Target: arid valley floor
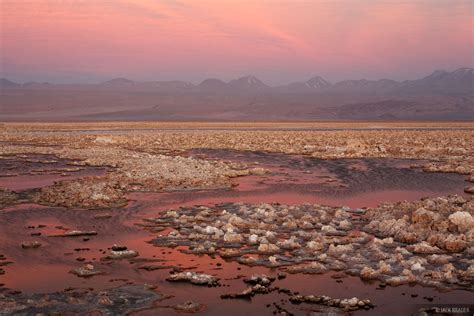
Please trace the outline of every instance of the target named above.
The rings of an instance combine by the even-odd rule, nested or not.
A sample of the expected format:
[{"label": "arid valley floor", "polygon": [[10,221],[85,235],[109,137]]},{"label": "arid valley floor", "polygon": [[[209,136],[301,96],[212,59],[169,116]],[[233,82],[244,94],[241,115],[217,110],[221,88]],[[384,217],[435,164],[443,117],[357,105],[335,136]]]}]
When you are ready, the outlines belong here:
[{"label": "arid valley floor", "polygon": [[210,315],[315,315],[322,313],[365,315],[410,315],[422,309],[447,304],[466,306],[474,301],[474,122],[388,122],[240,123],[100,122],[94,123],[3,123],[0,129],[0,315],[92,314],[173,315],[192,312]]}]

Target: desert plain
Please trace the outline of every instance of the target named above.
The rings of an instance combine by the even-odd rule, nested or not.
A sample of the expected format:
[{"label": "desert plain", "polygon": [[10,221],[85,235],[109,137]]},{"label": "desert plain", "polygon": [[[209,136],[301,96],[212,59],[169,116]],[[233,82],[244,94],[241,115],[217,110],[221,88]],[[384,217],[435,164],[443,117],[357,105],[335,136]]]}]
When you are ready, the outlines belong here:
[{"label": "desert plain", "polygon": [[92,314],[176,315],[182,313],[200,313],[208,315],[239,314],[316,315],[320,313],[367,315],[393,314],[400,315],[415,314],[438,305],[470,306],[474,299],[474,123],[470,122],[244,122],[240,123],[176,122],[2,123],[0,132],[0,315]]}]

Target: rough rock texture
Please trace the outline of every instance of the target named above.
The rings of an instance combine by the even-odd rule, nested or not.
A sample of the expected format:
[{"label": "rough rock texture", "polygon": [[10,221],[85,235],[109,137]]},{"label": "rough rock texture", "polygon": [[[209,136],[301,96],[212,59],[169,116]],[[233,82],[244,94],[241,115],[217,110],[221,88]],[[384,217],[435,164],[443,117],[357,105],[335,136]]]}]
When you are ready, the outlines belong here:
[{"label": "rough rock texture", "polygon": [[310,295],[305,296],[301,295],[294,295],[289,298],[290,302],[294,304],[307,303],[338,307],[346,311],[352,311],[360,309],[369,309],[374,307],[374,304],[369,300],[362,300],[355,297],[348,299],[338,299],[323,295],[320,296]]},{"label": "rough rock texture", "polygon": [[93,312],[99,312],[104,315],[123,315],[146,308],[151,308],[154,302],[163,298],[163,296],[143,285],[128,285],[97,293],[86,289],[75,289],[49,294],[11,294],[5,289],[0,288],[0,313],[3,315],[45,315],[49,314],[53,311],[61,315],[72,314],[84,315]]},{"label": "rough rock texture", "polygon": [[76,275],[80,277],[86,277],[84,278],[95,276],[93,275],[98,275],[104,273],[99,270],[95,268],[92,264],[85,264],[84,266],[80,267],[77,268],[70,271],[71,273]]},{"label": "rough rock texture", "polygon": [[[474,235],[472,217],[474,200],[451,196],[404,203],[384,204],[378,208],[370,209],[363,216],[359,210],[306,204],[295,206],[260,204],[223,203],[210,208],[204,206],[183,208],[161,212],[159,217],[146,219],[148,228],[173,228],[168,234],[159,236],[152,241],[157,246],[181,247],[183,252],[217,254],[226,259],[249,265],[260,265],[279,268],[291,273],[323,273],[329,271],[341,271],[367,279],[378,279],[392,285],[415,283],[438,287],[473,288],[468,269],[472,262],[473,239]],[[341,230],[342,222],[352,226],[352,231]]]},{"label": "rough rock texture", "polygon": [[197,313],[203,311],[206,305],[191,301],[187,301],[180,304],[178,304],[172,307],[178,312],[185,313]]},{"label": "rough rock texture", "polygon": [[213,276],[201,273],[191,272],[187,271],[189,272],[181,272],[175,273],[170,275],[166,280],[170,282],[188,282],[192,284],[198,285],[215,286],[219,284],[219,279]]},{"label": "rough rock texture", "polygon": [[110,260],[129,259],[134,258],[140,255],[137,251],[129,249],[125,246],[119,245],[114,244],[111,248],[109,254],[104,257],[103,256],[103,260]]},{"label": "rough rock texture", "polygon": [[43,245],[39,242],[37,241],[34,241],[30,242],[23,242],[21,243],[21,247],[24,249],[33,249],[41,247]]},{"label": "rough rock texture", "polygon": [[[474,212],[474,198],[465,199],[459,196],[449,196],[410,202],[386,203],[377,208],[369,209],[365,216],[369,223],[364,227],[364,231],[372,233],[380,237],[391,237],[400,242],[416,245],[412,248],[418,252],[430,253],[430,249],[437,253],[437,249],[428,247],[436,247],[451,252],[463,252],[466,248],[474,246],[474,220],[473,216]],[[419,245],[423,245],[423,250]]]},{"label": "rough rock texture", "polygon": [[229,178],[263,172],[259,170],[249,170],[240,165],[175,156],[175,157],[133,151],[120,148],[103,148],[98,146],[89,148],[64,149],[55,153],[64,157],[78,159],[84,164],[98,166],[113,166],[110,172],[103,176],[85,177],[67,181],[61,181],[51,186],[42,188],[33,198],[34,202],[46,205],[85,208],[107,208],[123,206],[126,204],[125,193],[132,191],[157,191],[223,187],[231,186]]},{"label": "rough rock texture", "polygon": [[35,195],[33,199],[36,203],[58,206],[69,207],[92,208],[100,208],[124,206],[126,201],[123,189],[118,182],[107,181],[100,177],[88,177],[69,181],[60,182],[48,187],[42,188],[39,194]]},{"label": "rough rock texture", "polygon": [[5,208],[14,204],[17,200],[17,195],[9,190],[1,188],[0,189],[0,209]]},{"label": "rough rock texture", "polygon": [[71,237],[88,236],[94,236],[98,234],[96,231],[88,231],[74,230],[70,230],[60,234],[50,236],[53,237]]},{"label": "rough rock texture", "polygon": [[[315,131],[233,130],[231,125],[228,130],[181,132],[157,131],[152,133],[136,131],[128,132],[74,133],[58,129],[80,128],[84,129],[99,128],[93,124],[84,124],[78,127],[55,125],[9,125],[4,128],[0,137],[2,144],[2,154],[53,154],[60,158],[81,160],[78,164],[113,167],[108,174],[97,179],[91,178],[69,182],[64,180],[51,188],[44,188],[35,201],[45,204],[88,208],[101,207],[112,207],[123,202],[123,193],[130,191],[155,191],[229,186],[231,177],[253,174],[262,175],[267,171],[257,168],[252,170],[242,165],[177,156],[186,154],[189,149],[201,148],[280,152],[292,154],[301,154],[324,159],[347,158],[401,158],[429,160],[422,169],[427,172],[454,172],[474,176],[474,133],[472,129],[456,130],[457,125],[434,126],[440,130],[429,130],[433,125],[420,123],[420,129],[400,129],[398,125],[391,129],[380,129],[356,130],[321,130]],[[346,122],[345,127],[351,128],[359,125]],[[121,128],[128,125],[138,127],[132,123],[122,123]],[[153,128],[161,128],[162,123],[158,126],[150,123]],[[58,195],[63,192],[70,200]],[[84,192],[79,192],[78,187],[84,187]],[[174,127],[188,126],[180,124]],[[0,208],[2,199],[0,194]]]},{"label": "rough rock texture", "polygon": [[243,280],[246,283],[251,285],[242,291],[243,292],[228,294],[222,294],[220,299],[250,299],[257,294],[268,294],[278,289],[270,287],[275,280],[275,278],[262,274],[255,274],[250,277]]}]

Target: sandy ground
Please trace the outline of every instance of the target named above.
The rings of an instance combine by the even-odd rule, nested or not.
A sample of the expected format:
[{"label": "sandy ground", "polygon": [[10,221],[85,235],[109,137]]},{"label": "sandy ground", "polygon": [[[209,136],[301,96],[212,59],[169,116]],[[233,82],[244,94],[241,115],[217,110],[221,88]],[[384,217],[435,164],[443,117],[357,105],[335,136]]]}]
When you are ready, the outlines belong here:
[{"label": "sandy ground", "polygon": [[139,122],[65,122],[61,123],[57,122],[18,122],[0,123],[0,127],[6,130],[34,130],[43,129],[50,130],[59,129],[78,130],[125,129],[186,129],[191,128],[204,129],[208,128],[225,129],[236,129],[240,128],[261,129],[299,129],[312,128],[333,129],[340,128],[344,129],[357,128],[397,128],[401,129],[414,128],[429,128],[442,129],[449,128],[456,129],[463,128],[474,129],[474,123],[471,121],[458,121],[454,122],[436,121],[375,121],[326,121],[304,122],[200,122],[151,122],[147,121]]}]

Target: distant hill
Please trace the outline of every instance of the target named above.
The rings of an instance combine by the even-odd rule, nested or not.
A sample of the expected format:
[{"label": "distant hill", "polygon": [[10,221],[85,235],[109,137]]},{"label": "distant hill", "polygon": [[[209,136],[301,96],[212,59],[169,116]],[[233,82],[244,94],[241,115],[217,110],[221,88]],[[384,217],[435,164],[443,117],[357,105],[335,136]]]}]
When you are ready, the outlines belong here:
[{"label": "distant hill", "polygon": [[460,68],[452,72],[448,72],[443,70],[438,70],[427,76],[421,79],[411,81],[407,81],[402,84],[397,92],[406,93],[426,93],[449,94],[474,94],[474,69],[470,68]]},{"label": "distant hill", "polygon": [[347,80],[339,82],[332,86],[331,89],[332,92],[341,93],[346,93],[369,94],[384,94],[389,93],[400,87],[401,83],[393,80],[388,79],[372,80],[361,79],[359,80]]},{"label": "distant hill", "polygon": [[0,78],[0,88],[8,88],[21,86],[21,84],[19,84],[4,78]]},{"label": "distant hill", "polygon": [[103,88],[122,89],[145,90],[172,90],[176,91],[181,89],[186,90],[195,86],[191,83],[183,81],[148,81],[144,82],[134,81],[124,78],[116,78],[111,80],[100,83],[97,87]]},{"label": "distant hill", "polygon": [[348,80],[332,83],[319,76],[273,88],[254,76],[246,76],[226,82],[215,78],[206,79],[197,85],[184,81],[135,81],[124,78],[118,78],[95,84],[79,84],[17,83],[4,78],[0,80],[0,120],[60,120],[64,119],[83,120],[277,120],[359,119],[392,120],[402,119],[431,120],[474,120],[474,70],[470,68],[460,68],[451,72],[438,70],[420,79],[399,81],[389,79],[371,80],[364,79]]},{"label": "distant hill", "polygon": [[254,76],[247,76],[243,77],[233,80],[231,80],[228,84],[229,88],[235,91],[257,91],[268,90],[271,88]]},{"label": "distant hill", "polygon": [[197,86],[198,90],[206,92],[220,92],[227,91],[228,87],[227,83],[219,79],[211,78],[207,79],[203,81]]},{"label": "distant hill", "polygon": [[101,83],[101,85],[114,86],[121,86],[134,85],[135,83],[134,81],[124,78],[115,78]]},{"label": "distant hill", "polygon": [[323,91],[331,87],[331,83],[330,83],[320,76],[316,76],[304,82],[294,82],[287,85],[278,87],[277,89],[283,92],[309,93],[314,92]]}]

